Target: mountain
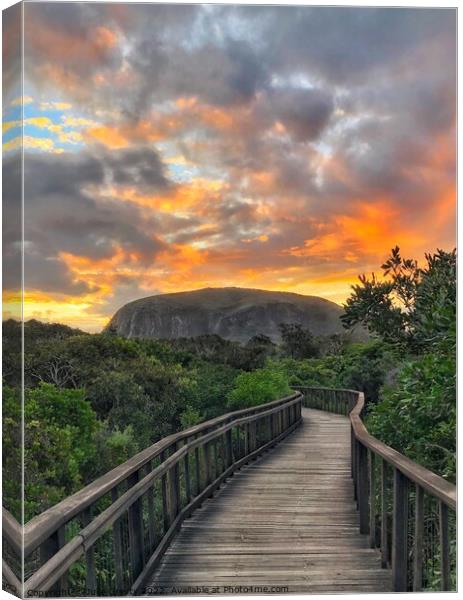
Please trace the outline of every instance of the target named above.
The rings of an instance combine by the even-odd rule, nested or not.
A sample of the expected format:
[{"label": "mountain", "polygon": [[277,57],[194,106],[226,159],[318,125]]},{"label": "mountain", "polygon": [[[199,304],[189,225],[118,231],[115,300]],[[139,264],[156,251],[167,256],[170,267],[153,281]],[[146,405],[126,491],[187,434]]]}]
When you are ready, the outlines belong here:
[{"label": "mountain", "polygon": [[297,323],[311,330],[314,335],[326,335],[343,332],[343,328],[339,318],[343,311],[339,305],[322,298],[286,292],[278,292],[232,287],[225,288],[206,288],[193,291],[156,295],[136,300],[126,304],[114,314],[106,329],[129,338],[167,338],[192,337],[207,334],[216,334],[228,340],[245,342],[257,334],[265,334],[274,341],[279,341],[280,335],[278,327],[280,323]]}]

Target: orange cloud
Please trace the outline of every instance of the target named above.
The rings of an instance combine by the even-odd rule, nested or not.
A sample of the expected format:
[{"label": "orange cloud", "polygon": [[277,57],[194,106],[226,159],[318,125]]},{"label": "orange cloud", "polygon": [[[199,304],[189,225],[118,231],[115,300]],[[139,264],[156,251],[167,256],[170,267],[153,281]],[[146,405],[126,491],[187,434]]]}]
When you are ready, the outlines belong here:
[{"label": "orange cloud", "polygon": [[308,239],[302,247],[293,247],[284,252],[299,257],[309,257],[335,261],[344,260],[348,262],[353,262],[365,260],[369,262],[374,257],[380,262],[394,244],[401,243],[405,250],[410,249],[412,252],[426,243],[426,236],[401,222],[401,211],[394,203],[385,199],[374,202],[357,202],[353,204],[353,210],[348,214],[333,215],[326,223],[312,224],[319,231],[312,238]]},{"label": "orange cloud", "polygon": [[43,54],[51,63],[55,62],[59,64],[75,62],[81,63],[99,61],[103,58],[116,46],[118,39],[117,33],[109,28],[100,26],[95,28],[90,28],[84,34],[72,33],[52,26],[44,20],[35,18],[25,20],[27,30],[26,41],[27,52]]},{"label": "orange cloud", "polygon": [[[152,112],[148,118],[141,119],[135,123],[108,123],[88,128],[84,134],[88,142],[96,140],[110,148],[115,149],[126,147],[135,142],[156,142],[170,138],[174,135],[189,129],[195,129],[202,125],[238,137],[242,131],[253,127],[250,108],[221,109],[207,104],[200,104],[195,96],[176,99],[174,111],[166,112]],[[108,81],[105,75],[97,72],[95,81],[96,85],[114,84],[114,78]],[[123,81],[130,79],[131,73],[126,69],[117,74]]]},{"label": "orange cloud", "polygon": [[142,193],[134,187],[112,188],[106,192],[110,195],[117,198],[122,201],[131,202],[139,206],[147,208],[154,209],[167,213],[175,213],[179,214],[193,211],[197,214],[206,214],[211,203],[219,202],[222,194],[228,189],[228,184],[220,180],[214,180],[198,177],[185,184],[179,184],[163,192],[150,195]]},{"label": "orange cloud", "polygon": [[111,149],[117,149],[126,148],[135,142],[155,142],[167,138],[171,132],[180,128],[180,123],[172,117],[160,117],[152,121],[148,120],[141,120],[134,124],[99,125],[90,127],[86,129],[83,135],[88,142],[96,141]]},{"label": "orange cloud", "polygon": [[113,48],[117,45],[118,37],[116,32],[106,27],[100,26],[95,29],[94,34],[94,40],[95,46],[104,50]]},{"label": "orange cloud", "polygon": [[129,141],[125,135],[117,127],[105,126],[98,126],[87,129],[82,136],[87,140],[90,138],[105,145],[107,147],[111,149],[118,149],[125,148],[129,145]]}]

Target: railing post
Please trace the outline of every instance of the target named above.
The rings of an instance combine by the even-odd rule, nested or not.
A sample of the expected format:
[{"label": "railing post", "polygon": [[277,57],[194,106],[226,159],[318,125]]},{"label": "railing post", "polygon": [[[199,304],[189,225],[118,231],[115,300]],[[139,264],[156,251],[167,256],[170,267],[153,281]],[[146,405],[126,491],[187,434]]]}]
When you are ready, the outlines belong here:
[{"label": "railing post", "polygon": [[450,588],[450,571],[449,548],[449,537],[448,532],[449,528],[448,511],[448,507],[440,500],[439,507],[439,531],[440,553],[441,586],[441,591],[448,591]]},{"label": "railing post", "polygon": [[375,476],[375,454],[371,450],[368,452],[369,456],[369,501],[370,499],[369,508],[369,540],[371,549],[376,547],[376,499]]},{"label": "railing post", "polygon": [[[232,429],[229,429],[226,433],[226,460],[227,468],[231,466],[234,462],[233,452],[232,433]],[[233,474],[232,472],[231,475]]]},{"label": "railing post", "polygon": [[358,495],[358,499],[360,519],[360,534],[368,534],[369,530],[369,496],[368,473],[368,455],[366,447],[362,443],[358,443],[358,466],[359,470],[358,477],[359,482]]},{"label": "railing post", "polygon": [[249,423],[245,423],[244,428],[244,454],[246,457],[249,453],[250,440],[250,436]]},{"label": "railing post", "polygon": [[415,483],[415,520],[414,535],[413,558],[413,591],[421,591],[422,587],[423,563],[423,544],[424,522],[424,492],[422,487]]},{"label": "railing post", "polygon": [[[86,571],[86,589],[90,595],[97,594],[97,585],[95,565],[94,551],[94,547],[90,547],[85,553]],[[85,528],[91,521],[91,508],[88,508],[83,511],[82,516],[82,523]]]},{"label": "railing post", "polygon": [[[133,576],[136,577],[141,572],[144,562],[144,543],[142,515],[142,501],[140,497],[128,508],[129,540],[130,552],[132,571]],[[139,473],[138,471],[129,477],[128,482],[129,489],[139,481]]]},{"label": "railing post", "polygon": [[[169,529],[170,525],[170,518],[168,502],[167,474],[163,474],[161,478],[161,490],[162,500],[163,520],[164,534]],[[160,459],[161,465],[166,459],[167,455],[166,451],[163,450],[160,455]]]},{"label": "railing post", "polygon": [[353,480],[355,475],[354,463],[355,437],[352,425],[351,425],[350,429],[351,449],[351,476]]},{"label": "railing post", "polygon": [[[170,515],[170,523],[172,524],[177,515],[179,511],[179,483],[178,462],[168,472],[168,478]],[[174,449],[175,452],[175,446]]]},{"label": "railing post", "polygon": [[210,456],[210,442],[206,442],[203,447],[204,451],[205,475],[205,487],[207,487],[211,482]]},{"label": "railing post", "polygon": [[354,499],[357,504],[357,509],[358,507],[358,462],[359,446],[360,444],[354,436],[353,439],[353,466],[354,478],[353,476],[354,482]]},{"label": "railing post", "polygon": [[387,525],[388,518],[387,503],[387,464],[385,460],[381,458],[381,564],[383,568],[387,568],[389,560],[388,528]]},{"label": "railing post", "polygon": [[217,439],[215,439],[211,441],[212,446],[213,444],[214,468],[214,476],[212,479],[212,481],[216,480],[218,476],[218,443]]},{"label": "railing post", "polygon": [[196,446],[195,451],[195,467],[196,489],[196,495],[199,495],[201,491],[201,475],[200,454],[200,448]]},{"label": "railing post", "polygon": [[[114,555],[115,577],[115,583],[116,587],[115,594],[117,596],[123,593],[123,589],[124,585],[123,580],[123,574],[124,570],[123,565],[122,540],[121,519],[118,519],[113,526],[113,545]],[[118,499],[118,489],[116,485],[111,491],[111,500],[113,504]]]},{"label": "railing post", "polygon": [[[40,560],[41,566],[50,560],[59,550],[59,549],[65,545],[65,526],[63,526],[58,529],[44,542],[40,546]],[[67,589],[67,575],[63,575],[53,587],[50,591],[59,594],[57,595],[62,595],[63,591]]]},{"label": "railing post", "polygon": [[392,564],[393,586],[394,591],[403,592],[407,591],[407,544],[408,522],[408,480],[398,469],[394,469],[394,490],[393,513],[392,557]]},{"label": "railing post", "polygon": [[[190,468],[189,453],[187,452],[184,458],[184,472],[185,486],[186,504],[189,504],[191,500],[191,489],[190,472]],[[185,445],[187,445],[189,440],[188,441],[188,437],[185,441]]]},{"label": "railing post", "polygon": [[255,420],[251,422],[251,450],[251,451],[255,451],[257,448],[257,421]]}]

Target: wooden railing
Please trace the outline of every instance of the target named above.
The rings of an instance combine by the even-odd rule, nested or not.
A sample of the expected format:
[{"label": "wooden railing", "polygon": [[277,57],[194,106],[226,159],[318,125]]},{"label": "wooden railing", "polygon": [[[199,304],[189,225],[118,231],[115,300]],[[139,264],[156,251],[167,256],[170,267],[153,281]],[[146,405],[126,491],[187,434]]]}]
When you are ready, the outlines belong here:
[{"label": "wooden railing", "polygon": [[355,498],[359,509],[360,533],[369,535],[370,546],[379,548],[383,567],[392,569],[394,591],[414,591],[438,589],[445,591],[456,590],[456,486],[409,459],[369,434],[361,419],[365,406],[364,394],[358,391],[321,388],[297,387],[304,395],[304,407],[319,409],[349,416],[351,424],[351,464]]},{"label": "wooden railing", "polygon": [[22,529],[20,525],[13,515],[5,509],[3,509],[2,516],[2,575],[3,589],[17,596],[21,596],[22,564]]},{"label": "wooden railing", "polygon": [[[19,553],[23,542],[25,562],[25,581],[22,591],[24,597],[51,593],[58,596],[107,595],[125,595],[142,590],[147,576],[158,564],[182,522],[229,477],[240,467],[276,444],[297,427],[301,420],[302,393],[295,392],[291,396],[263,405],[230,413],[169,436],[141,452],[84,488],[28,522],[24,528],[23,541],[19,532],[7,528],[7,541]],[[5,566],[12,585],[19,585],[19,576],[11,572],[10,564]],[[10,514],[4,512],[3,523],[10,520]]]}]

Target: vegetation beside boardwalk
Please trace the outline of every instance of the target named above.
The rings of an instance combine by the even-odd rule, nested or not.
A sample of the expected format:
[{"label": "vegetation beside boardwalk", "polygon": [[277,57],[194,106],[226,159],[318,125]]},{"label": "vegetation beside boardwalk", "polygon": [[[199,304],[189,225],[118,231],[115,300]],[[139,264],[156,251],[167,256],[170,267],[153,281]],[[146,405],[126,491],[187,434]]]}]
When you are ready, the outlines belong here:
[{"label": "vegetation beside boardwalk", "polygon": [[[129,340],[109,334],[87,334],[60,324],[45,324],[33,320],[25,323],[25,515],[26,521],[150,444],[175,431],[235,409],[267,402],[289,393],[291,385],[316,385],[364,390],[368,404],[367,424],[371,433],[413,459],[450,480],[455,481],[456,253],[439,251],[426,257],[426,266],[420,269],[414,260],[403,259],[396,247],[382,267],[384,277],[361,277],[346,304],[343,320],[347,328],[360,323],[371,331],[371,341],[351,344],[349,333],[317,338],[296,324],[281,325],[282,341],[277,345],[265,336],[255,336],[245,346],[214,336],[172,340]],[[21,452],[20,371],[20,323],[10,320],[3,323],[4,433],[4,503],[18,518],[20,513],[18,466]]]}]

